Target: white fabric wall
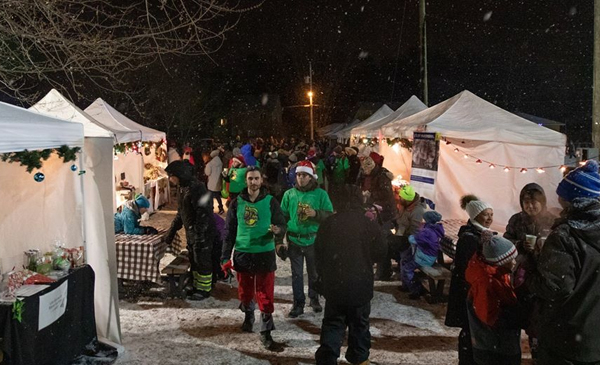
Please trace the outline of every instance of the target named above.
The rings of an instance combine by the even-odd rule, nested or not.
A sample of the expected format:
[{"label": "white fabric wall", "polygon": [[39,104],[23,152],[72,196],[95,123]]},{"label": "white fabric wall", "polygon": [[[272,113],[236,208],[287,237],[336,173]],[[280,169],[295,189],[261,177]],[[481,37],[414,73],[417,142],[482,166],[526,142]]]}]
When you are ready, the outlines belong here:
[{"label": "white fabric wall", "polygon": [[409,181],[410,179],[410,175],[412,159],[412,154],[408,149],[400,147],[399,145],[395,147],[389,146],[385,140],[382,140],[379,144],[379,148],[375,151],[384,156],[384,161],[383,166],[394,174],[395,177],[402,174],[402,179]]},{"label": "white fabric wall", "polygon": [[84,149],[84,164],[86,172],[83,176],[84,188],[84,197],[85,231],[87,247],[87,260],[94,270],[96,276],[95,287],[95,313],[98,337],[106,338],[120,345],[121,341],[118,302],[117,269],[113,213],[114,190],[112,180],[113,176],[113,138],[86,138]]},{"label": "white fabric wall", "polygon": [[34,180],[35,169],[31,174],[26,171],[25,167],[15,163],[0,162],[0,201],[3,207],[0,211],[0,259],[3,271],[10,271],[13,266],[20,267],[24,262],[24,256],[23,251],[35,248],[40,249],[42,253],[52,250],[53,241],[58,239],[65,243],[67,247],[78,247],[83,245],[80,179],[77,172],[71,171],[70,167],[74,162],[65,163],[54,154],[44,163],[41,170],[45,175],[45,180],[39,183]]},{"label": "white fabric wall", "polygon": [[[121,180],[120,176],[123,171],[129,184],[135,186],[137,192],[143,192],[144,181],[143,178],[143,160],[142,155],[134,152],[129,152],[126,154],[117,154],[118,159],[114,160],[114,168],[115,184],[119,185]],[[115,200],[114,196],[112,200]]]},{"label": "white fabric wall", "polygon": [[[539,146],[519,145],[495,142],[484,142],[466,141],[457,145],[440,143],[440,155],[435,195],[432,200],[436,202],[436,209],[442,214],[445,219],[468,219],[467,213],[460,208],[459,200],[461,196],[470,193],[474,194],[494,207],[494,220],[493,229],[503,232],[510,217],[520,210],[519,199],[519,194],[523,186],[531,182],[537,183],[545,189],[549,208],[559,207],[555,190],[562,177],[561,171],[557,168],[546,169],[546,173],[540,174],[533,169],[524,174],[512,168],[510,172],[505,172],[500,168],[490,169],[487,163],[477,164],[473,158],[465,159],[464,153],[474,155],[481,159],[509,166],[538,166],[561,165],[564,160],[564,148]],[[457,153],[453,151],[457,146],[463,153]]]}]

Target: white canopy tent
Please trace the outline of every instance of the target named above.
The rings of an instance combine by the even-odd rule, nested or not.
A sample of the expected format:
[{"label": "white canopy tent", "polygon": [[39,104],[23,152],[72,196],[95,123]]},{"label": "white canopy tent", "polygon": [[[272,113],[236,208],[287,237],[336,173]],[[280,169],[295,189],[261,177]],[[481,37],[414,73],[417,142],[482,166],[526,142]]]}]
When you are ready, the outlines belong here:
[{"label": "white canopy tent", "polygon": [[[566,136],[562,134],[535,124],[500,108],[482,99],[468,91],[464,91],[451,98],[423,111],[401,120],[385,125],[382,132],[386,136],[412,139],[414,131],[439,132],[449,143],[441,142],[434,196],[429,198],[436,203],[436,209],[447,219],[466,218],[466,213],[462,211],[458,203],[461,196],[471,192],[494,206],[494,229],[503,231],[511,215],[520,210],[519,195],[521,188],[528,183],[535,182],[544,187],[548,200],[549,206],[558,206],[555,190],[562,177],[559,167],[564,163]],[[407,150],[403,148],[394,148],[385,153],[386,161],[399,158],[398,154],[406,154]],[[510,167],[505,173],[502,168],[490,169],[489,165]],[[536,173],[536,168],[544,168],[540,173]],[[526,167],[526,173],[519,172]]]},{"label": "white canopy tent", "polygon": [[424,110],[428,107],[417,97],[413,95],[403,104],[399,108],[388,115],[376,120],[372,120],[368,122],[364,121],[362,123],[351,130],[351,136],[372,138],[376,137],[380,138],[385,136],[381,134],[381,128],[390,123],[401,120],[407,117]]},{"label": "white canopy tent", "polygon": [[320,136],[324,136],[332,132],[334,132],[346,126],[345,125],[344,123],[333,123],[317,129],[317,134]]},{"label": "white canopy tent", "polygon": [[[125,130],[138,135],[134,141],[151,142],[158,142],[166,140],[166,133],[138,124],[116,110],[102,99],[98,98],[89,106],[85,110],[86,113],[100,124],[111,130]],[[147,158],[144,154],[131,153],[119,154],[114,164],[115,178],[115,183],[119,183],[122,180],[127,180],[129,184],[134,186],[138,191],[143,193],[144,183],[144,162],[150,162],[154,165],[157,161],[153,151]],[[133,141],[120,141],[120,143],[131,142]],[[166,167],[159,163],[162,168]]]},{"label": "white canopy tent", "polygon": [[394,111],[386,104],[385,104],[370,116],[361,122],[356,124],[352,124],[336,132],[335,135],[339,142],[345,142],[350,139],[352,129],[369,123],[380,119],[392,113]]},{"label": "white canopy tent", "polygon": [[[53,241],[59,240],[69,247],[85,246],[87,260],[95,272],[95,310],[98,335],[120,344],[120,334],[116,285],[116,257],[114,247],[114,232],[111,201],[112,195],[112,137],[99,137],[103,132],[91,124],[85,127],[79,123],[56,119],[0,102],[0,153],[56,148],[65,145],[72,147],[82,147],[84,151],[78,162],[79,167],[75,172],[70,169],[71,163],[64,163],[54,155],[44,162],[41,170],[45,175],[43,182],[36,182],[22,165],[0,162],[0,201],[11,209],[0,210],[0,235],[5,245],[0,244],[0,260],[3,268],[23,265],[23,251],[32,248],[37,248],[45,252],[52,248]],[[84,140],[84,132],[94,136]],[[81,176],[77,171],[86,171]]]}]

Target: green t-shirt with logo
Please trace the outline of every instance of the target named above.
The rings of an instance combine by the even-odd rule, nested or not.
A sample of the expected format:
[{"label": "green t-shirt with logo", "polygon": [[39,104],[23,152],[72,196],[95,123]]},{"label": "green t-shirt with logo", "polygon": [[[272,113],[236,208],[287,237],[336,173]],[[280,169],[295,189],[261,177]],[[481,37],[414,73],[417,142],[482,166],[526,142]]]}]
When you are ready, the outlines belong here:
[{"label": "green t-shirt with logo", "polygon": [[243,199],[239,195],[237,198],[237,232],[235,244],[235,250],[248,253],[259,253],[273,251],[275,248],[273,234],[270,228],[272,219],[270,207],[272,196],[268,195],[264,198],[255,202],[250,202]]},{"label": "green t-shirt with logo", "polygon": [[230,193],[240,193],[246,186],[246,181],[245,177],[247,169],[246,167],[242,168],[237,168],[231,167],[228,173],[230,181],[229,189]]},{"label": "green t-shirt with logo", "polygon": [[[281,204],[281,208],[285,216],[289,216],[289,220],[287,224],[289,234],[287,238],[294,243],[301,246],[308,246],[314,244],[316,233],[319,227],[319,223],[314,217],[310,218],[302,215],[297,215],[300,209],[309,207],[316,211],[324,210],[325,211],[333,212],[332,204],[326,191],[320,188],[305,192],[300,191],[296,187],[285,192]],[[292,237],[296,234],[301,237]]]}]

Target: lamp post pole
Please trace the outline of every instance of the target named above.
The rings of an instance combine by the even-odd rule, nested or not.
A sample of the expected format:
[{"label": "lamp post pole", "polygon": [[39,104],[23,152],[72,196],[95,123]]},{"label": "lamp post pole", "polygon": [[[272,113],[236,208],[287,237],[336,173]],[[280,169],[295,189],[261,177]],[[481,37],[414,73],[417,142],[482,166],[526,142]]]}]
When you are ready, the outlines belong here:
[{"label": "lamp post pole", "polygon": [[314,131],[313,110],[313,98],[312,77],[312,64],[313,63],[309,62],[309,74],[310,86],[310,90],[308,94],[309,98],[310,110],[310,135],[311,141],[314,141]]}]

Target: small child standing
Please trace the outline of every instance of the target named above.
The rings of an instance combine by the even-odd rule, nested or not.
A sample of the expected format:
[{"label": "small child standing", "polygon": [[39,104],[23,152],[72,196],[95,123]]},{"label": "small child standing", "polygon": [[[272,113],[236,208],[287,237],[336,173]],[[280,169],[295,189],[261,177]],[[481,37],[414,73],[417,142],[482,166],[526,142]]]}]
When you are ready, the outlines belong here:
[{"label": "small child standing", "polygon": [[496,235],[490,230],[484,230],[481,234],[481,251],[474,254],[469,262],[465,275],[467,282],[471,285],[467,299],[467,308],[473,351],[473,357],[477,365],[518,365],[521,361],[520,334],[520,316],[519,303],[510,279],[510,275],[516,264],[517,250],[513,243],[506,239]]},{"label": "small child standing", "polygon": [[414,279],[414,270],[420,267],[431,267],[437,259],[438,253],[440,249],[440,240],[445,234],[443,226],[440,222],[442,218],[441,214],[436,211],[426,211],[423,216],[425,222],[421,229],[414,235],[409,236],[410,248],[412,254],[407,260],[402,263],[402,278],[403,287],[409,290],[409,299],[417,299],[423,294],[424,290],[420,281]]}]

